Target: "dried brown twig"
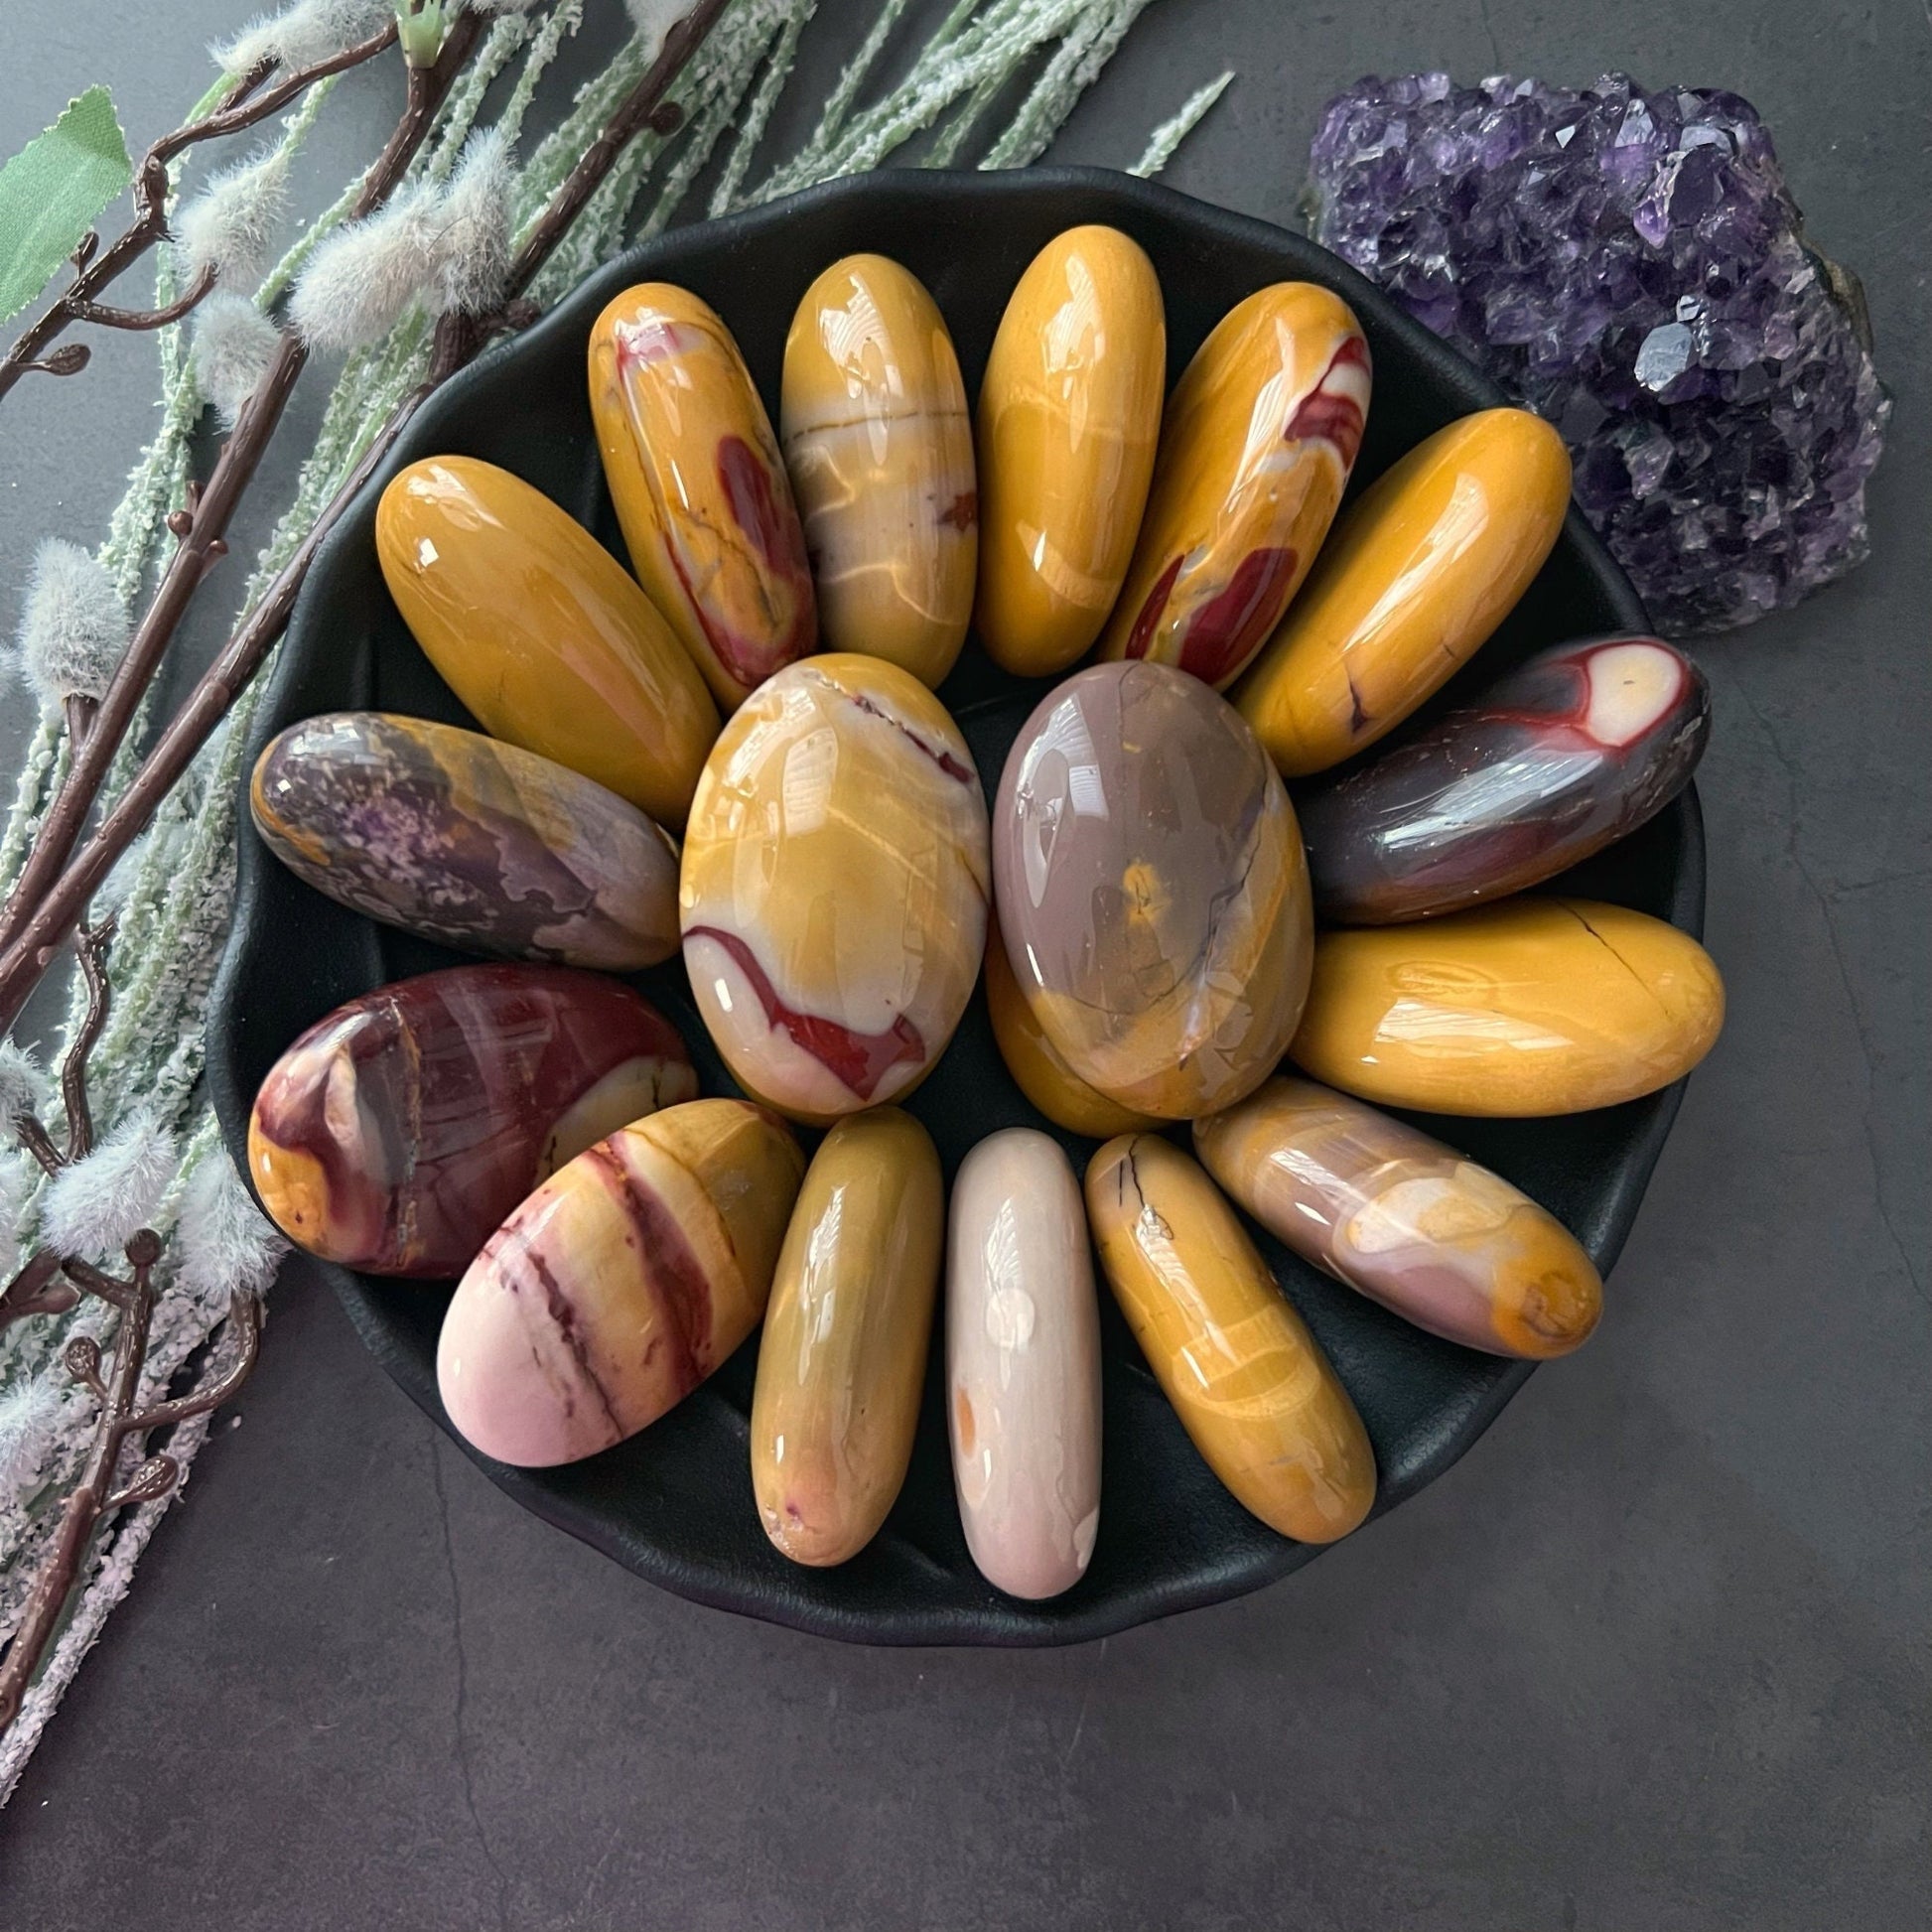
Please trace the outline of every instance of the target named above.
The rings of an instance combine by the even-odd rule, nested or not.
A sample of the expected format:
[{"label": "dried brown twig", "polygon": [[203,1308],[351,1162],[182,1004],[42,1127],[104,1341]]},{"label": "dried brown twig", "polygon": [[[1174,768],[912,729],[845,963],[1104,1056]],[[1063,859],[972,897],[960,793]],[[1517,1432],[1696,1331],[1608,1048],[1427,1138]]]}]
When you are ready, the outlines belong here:
[{"label": "dried brown twig", "polygon": [[[69,935],[74,935],[88,1006],[61,1071],[68,1144],[64,1151],[30,1109],[11,1122],[17,1142],[52,1175],[93,1148],[86,1060],[107,1017],[112,924],[79,925],[88,901],[271,651],[321,545],[425,399],[494,335],[528,326],[536,312],[523,293],[632,139],[648,125],[668,133],[677,123],[663,96],[729,1],[697,0],[546,208],[513,260],[502,304],[487,317],[447,314],[438,324],[427,378],[391,414],[283,571],[241,622],[148,753],[125,791],[75,853],[109,765],[201,581],[224,552],[223,534],[308,357],[298,335],[285,335],[269,370],[241,411],[207,483],[169,522],[180,544],[99,704],[69,709],[69,773],[41,827],[0,926],[0,1031],[7,1030]],[[262,1307],[253,1294],[235,1294],[227,1321],[233,1340],[226,1366],[185,1395],[138,1406],[163,1244],[144,1227],[125,1244],[125,1277],[43,1247],[0,1292],[0,1327],[35,1314],[68,1312],[86,1295],[119,1311],[109,1364],[91,1337],[75,1337],[63,1355],[69,1374],[100,1404],[93,1445],[0,1668],[0,1734],[9,1729],[57,1633],[97,1532],[123,1509],[165,1497],[180,1479],[180,1464],[165,1451],[147,1455],[124,1477],[130,1445],[213,1411],[242,1385],[258,1352]],[[372,212],[398,186],[481,30],[477,16],[464,14],[432,67],[410,66],[406,109],[364,182],[353,215]],[[169,155],[228,117],[227,132],[271,111],[331,67],[322,63],[255,96],[267,68],[239,80],[216,114],[159,145],[143,165],[143,208],[160,208]],[[163,231],[158,216],[147,238],[96,280],[85,248],[60,324],[44,316],[0,367],[0,395],[25,367],[85,360],[70,346],[35,360],[68,319],[103,319],[93,295]],[[394,27],[338,60],[366,59],[395,37]]]},{"label": "dried brown twig", "polygon": [[[231,1299],[228,1324],[234,1341],[226,1365],[188,1394],[137,1407],[155,1302],[153,1272],[163,1250],[156,1232],[141,1228],[123,1249],[131,1272],[124,1279],[47,1247],[36,1252],[0,1296],[0,1327],[37,1313],[69,1311],[86,1294],[119,1311],[110,1375],[102,1377],[100,1345],[87,1335],[71,1339],[63,1356],[69,1372],[100,1405],[94,1440],[81,1480],[65,1503],[51,1550],[29,1592],[24,1614],[0,1665],[0,1734],[12,1724],[57,1627],[97,1529],[122,1509],[166,1496],[180,1477],[180,1464],[165,1452],[148,1456],[116,1487],[129,1444],[212,1411],[242,1386],[260,1345],[261,1307],[255,1295],[237,1292]],[[106,1020],[111,991],[105,964],[112,937],[111,921],[81,929],[78,950],[88,997],[85,1016],[64,1062],[61,1081],[68,1145],[63,1152],[31,1110],[14,1120],[16,1135],[55,1173],[90,1154],[94,1139],[86,1091],[86,1058]]]},{"label": "dried brown twig", "polygon": [[392,20],[366,40],[287,75],[264,90],[274,63],[265,61],[237,79],[213,112],[173,131],[150,146],[136,172],[133,191],[136,207],[134,222],[104,251],[98,253],[98,237],[90,230],[73,253],[75,280],[21,336],[0,362],[0,398],[29,370],[58,375],[77,373],[90,359],[84,345],[70,345],[49,356],[46,348],[75,320],[126,331],[150,331],[184,318],[208,294],[216,279],[210,269],[198,274],[175,301],[157,308],[136,310],[100,303],[97,296],[166,235],[170,164],[191,146],[240,132],[266,119],[317,81],[371,60],[395,41],[397,30]]},{"label": "dried brown twig", "polygon": [[[76,744],[66,779],[45,818],[0,922],[0,941],[10,942],[0,974],[0,1030],[8,1028],[78,917],[85,896],[48,940],[36,936],[47,928],[36,911],[60,875],[90,813],[113,759],[203,580],[226,551],[224,532],[274,433],[309,353],[299,334],[286,331],[258,387],[244,404],[205,485],[191,491],[188,509],[170,520],[179,543],[80,743]],[[431,127],[436,111],[479,37],[479,17],[465,13],[452,30],[441,57],[432,68],[409,67],[406,106],[381,154],[366,176],[350,218],[366,215],[388,200]]]},{"label": "dried brown twig", "polygon": [[[700,0],[666,35],[662,48],[535,223],[511,265],[503,308],[487,319],[449,315],[439,323],[427,380],[397,406],[284,569],[232,634],[156,741],[127,787],[66,869],[61,871],[92,805],[112,750],[152,676],[174,624],[158,636],[153,663],[128,671],[149,622],[144,622],[101,704],[99,717],[38,838],[0,927],[0,1032],[11,1026],[111,868],[144,827],[284,631],[297,596],[322,544],[428,395],[470,360],[490,335],[525,325],[530,316],[521,294],[633,138],[652,122],[670,85],[729,1]],[[183,546],[184,554],[207,516],[221,466],[218,462]],[[239,418],[230,443],[244,435],[261,391]],[[127,696],[116,706],[126,672]]]}]

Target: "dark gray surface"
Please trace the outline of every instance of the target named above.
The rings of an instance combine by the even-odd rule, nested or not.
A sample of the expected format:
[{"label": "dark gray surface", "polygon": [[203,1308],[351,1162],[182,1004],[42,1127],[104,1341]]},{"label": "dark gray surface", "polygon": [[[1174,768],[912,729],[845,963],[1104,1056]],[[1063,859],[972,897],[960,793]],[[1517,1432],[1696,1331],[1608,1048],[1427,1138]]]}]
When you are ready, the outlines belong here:
[{"label": "dark gray surface", "polygon": [[[1230,64],[1242,78],[1171,172],[1174,185],[1265,216],[1291,209],[1315,107],[1359,71],[1439,65],[1584,80],[1604,68],[1739,89],[1765,112],[1819,244],[1863,274],[1898,413],[1873,494],[1875,562],[1797,613],[1698,649],[1716,690],[1716,735],[1701,780],[1711,839],[1710,942],[1732,988],[1729,1030],[1691,1092],[1589,1348],[1539,1375],[1475,1451],[1429,1493],[1272,1591],[1070,1653],[864,1653],[726,1618],[662,1596],[521,1514],[437,1437],[360,1353],[337,1308],[297,1270],[283,1281],[240,1430],[220,1429],[0,1823],[0,1922],[9,1927],[438,1928],[1106,1927],[1727,1928],[1909,1931],[1928,1917],[1928,1452],[1926,911],[1928,205],[1932,23],[1919,3],[1553,9],[1528,1],[1309,11],[1274,0],[1159,0],[1054,150],[1060,158],[1120,163],[1191,84]],[[199,85],[196,43],[240,9],[212,0],[172,8],[165,47],[108,0],[44,1],[9,16],[0,70],[0,145],[13,146],[85,81],[110,80],[135,128],[155,130]],[[46,531],[90,532],[113,499],[148,394],[147,361],[132,352],[66,392],[24,387],[0,412],[0,585]],[[387,99],[366,85],[335,117],[343,142],[386,123]],[[817,31],[836,43],[848,0]]]}]

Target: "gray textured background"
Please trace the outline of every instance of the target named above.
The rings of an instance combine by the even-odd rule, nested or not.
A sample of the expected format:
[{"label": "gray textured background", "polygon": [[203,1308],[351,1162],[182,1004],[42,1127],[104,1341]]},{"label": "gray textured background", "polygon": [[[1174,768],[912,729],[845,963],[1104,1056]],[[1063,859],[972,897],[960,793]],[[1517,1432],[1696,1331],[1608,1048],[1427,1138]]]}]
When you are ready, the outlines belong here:
[{"label": "gray textured background", "polygon": [[[517,1511],[386,1384],[324,1290],[293,1269],[277,1291],[262,1368],[204,1458],[0,1824],[0,1924],[23,1928],[660,1927],[1425,1928],[1906,1932],[1927,1922],[1927,1171],[1928,255],[1932,19],[1924,5],[1654,0],[1585,10],[1527,0],[1393,0],[1377,7],[1159,0],[1076,116],[1055,155],[1124,164],[1182,93],[1227,64],[1241,78],[1170,173],[1173,185],[1266,217],[1290,211],[1318,103],[1360,72],[1439,66],[1584,81],[1605,69],[1741,90],[1766,114],[1818,243],[1863,274],[1897,415],[1873,496],[1874,562],[1798,612],[1699,649],[1716,689],[1717,733],[1701,780],[1711,839],[1710,942],[1732,989],[1728,1032],[1693,1086],[1589,1349],[1539,1375],[1479,1447],[1433,1490],[1275,1590],[1068,1653],[864,1653],[728,1618],[664,1597]],[[170,124],[204,81],[199,42],[234,20],[243,0],[9,0],[0,30],[0,148],[12,149],[83,83],[109,81],[139,140]],[[149,349],[113,340],[78,385],[26,384],[0,414],[0,623],[37,538],[98,530],[151,402]],[[393,77],[363,76],[337,96],[315,154],[339,178],[389,122]],[[826,0],[781,142],[871,6]]]}]

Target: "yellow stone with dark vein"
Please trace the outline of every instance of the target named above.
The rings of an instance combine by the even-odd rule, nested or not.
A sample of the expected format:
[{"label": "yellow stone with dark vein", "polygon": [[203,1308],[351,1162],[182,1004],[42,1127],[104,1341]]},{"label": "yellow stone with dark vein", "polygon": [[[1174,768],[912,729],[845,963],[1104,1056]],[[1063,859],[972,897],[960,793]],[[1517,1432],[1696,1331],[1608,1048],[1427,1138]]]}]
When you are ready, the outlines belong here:
[{"label": "yellow stone with dark vein", "polygon": [[1617,1104],[1662,1089],[1687,1074],[1714,1045],[1725,1018],[1725,990],[1717,966],[1697,941],[1663,921],[1625,907],[1584,899],[1521,897],[1415,924],[1329,931],[1316,935],[1312,984],[1290,1056],[1314,1078],[1382,1105],[1458,1115],[1520,1117],[1559,1115]]},{"label": "yellow stone with dark vein", "polygon": [[672,1107],[621,1130],[566,1164],[513,1212],[463,1276],[444,1321],[438,1349],[438,1385],[451,1423],[481,1451],[510,1464],[543,1467],[581,1459],[632,1435],[663,1415],[726,1360],[761,1318],[805,1159],[788,1129],[765,1109],[742,1100],[707,1099]]},{"label": "yellow stone with dark vein", "polygon": [[1373,1450],[1352,1401],[1299,1314],[1282,1294],[1235,1214],[1197,1163],[1163,1138],[1143,1135],[1119,1137],[1098,1150],[1088,1168],[1085,1188],[1088,1216],[1106,1277],[1147,1361],[1209,1467],[1243,1506],[1281,1534],[1308,1543],[1332,1543],[1358,1526],[1373,1504],[1377,1482]]}]

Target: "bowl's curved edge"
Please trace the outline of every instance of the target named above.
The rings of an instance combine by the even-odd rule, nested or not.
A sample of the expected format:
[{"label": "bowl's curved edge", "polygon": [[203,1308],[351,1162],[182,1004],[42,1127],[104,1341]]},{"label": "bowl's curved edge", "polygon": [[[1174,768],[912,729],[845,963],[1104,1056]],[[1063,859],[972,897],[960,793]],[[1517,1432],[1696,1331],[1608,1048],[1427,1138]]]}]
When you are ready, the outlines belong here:
[{"label": "bowl's curved edge", "polygon": [[[1263,1560],[1105,1601],[1050,1609],[1010,1600],[997,1623],[978,1610],[922,1608],[909,1618],[846,1618],[812,1603],[753,1606],[713,1587],[707,1575],[666,1560],[647,1566],[620,1543],[600,1516],[538,1485],[529,1474],[483,1457],[451,1430],[432,1377],[398,1341],[393,1324],[378,1320],[358,1279],[346,1269],[314,1260],[384,1372],[503,1490],[545,1520],[680,1596],[842,1641],[896,1645],[1048,1646],[1083,1642],[1261,1587],[1312,1560],[1321,1549],[1285,1541]],[[524,335],[498,342],[425,402],[323,546],[303,589],[254,724],[244,767],[234,917],[210,996],[206,1057],[211,1098],[227,1148],[243,1174],[251,1093],[242,1090],[238,989],[258,967],[267,929],[258,909],[273,861],[249,829],[245,773],[299,696],[308,632],[344,560],[371,540],[375,502],[398,470],[437,448],[441,426],[499,365],[535,341],[582,331],[613,296],[676,253],[689,230],[673,230],[627,251],[598,271]],[[1487,377],[1339,258],[1294,232],[1114,171],[1089,168],[1034,168],[1002,173],[892,170],[850,177],[704,225],[717,243],[748,241],[769,224],[850,201],[949,198],[960,208],[990,206],[1012,194],[1106,193],[1125,207],[1184,217],[1245,246],[1258,245],[1311,262],[1474,410],[1509,401]],[[1683,1082],[1631,1105],[1646,1117],[1591,1227],[1579,1231],[1600,1270],[1607,1275],[1628,1234],[1685,1089]],[[1455,1413],[1400,1480],[1384,1485],[1373,1514],[1377,1518],[1438,1478],[1474,1445],[1535,1370],[1534,1362],[1500,1361],[1478,1395]],[[1648,629],[1648,617],[1632,586],[1573,503],[1564,532],[1627,629]],[[1670,917],[1683,930],[1702,936],[1706,855],[1695,787],[1676,806],[1687,820]],[[372,982],[380,975],[374,928],[361,920]]]}]

